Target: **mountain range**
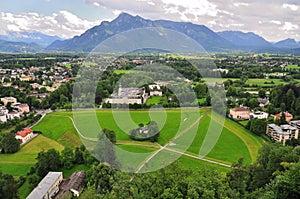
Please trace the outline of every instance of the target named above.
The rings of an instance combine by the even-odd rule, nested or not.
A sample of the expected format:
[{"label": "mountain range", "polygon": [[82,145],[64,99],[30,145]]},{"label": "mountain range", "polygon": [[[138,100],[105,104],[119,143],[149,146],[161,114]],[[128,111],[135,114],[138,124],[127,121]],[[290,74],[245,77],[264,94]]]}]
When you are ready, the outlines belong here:
[{"label": "mountain range", "polygon": [[[210,52],[250,52],[291,53],[300,53],[300,44],[293,39],[288,39],[273,43],[269,42],[262,37],[251,32],[247,33],[244,33],[240,31],[231,31],[215,32],[203,25],[199,25],[188,22],[177,22],[165,20],[153,20],[145,19],[139,16],[133,16],[126,13],[122,13],[117,18],[110,22],[104,21],[99,25],[89,29],[81,35],[69,39],[63,40],[57,37],[48,36],[40,33],[22,33],[23,37],[4,38],[0,36],[0,40],[9,40],[10,43],[6,43],[7,47],[3,48],[0,42],[0,51],[7,50],[11,50],[8,46],[13,44],[15,40],[19,44],[14,48],[20,47],[22,50],[22,44],[27,45],[28,50],[32,50],[34,52],[42,49],[48,52],[89,52],[95,48],[98,44],[115,35],[122,32],[138,28],[146,28],[150,27],[159,28],[165,28],[185,34],[203,46],[204,49]],[[32,48],[28,48],[29,44]]]}]

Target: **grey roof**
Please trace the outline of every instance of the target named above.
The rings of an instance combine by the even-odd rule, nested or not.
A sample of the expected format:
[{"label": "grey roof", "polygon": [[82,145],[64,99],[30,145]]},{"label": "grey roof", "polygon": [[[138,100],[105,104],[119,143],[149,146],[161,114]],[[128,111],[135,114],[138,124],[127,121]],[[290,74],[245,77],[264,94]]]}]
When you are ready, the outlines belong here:
[{"label": "grey roof", "polygon": [[277,134],[280,134],[289,135],[290,133],[284,130],[295,130],[297,129],[289,125],[283,125],[279,126],[275,124],[268,124],[268,126],[274,130]]},{"label": "grey roof", "polygon": [[300,126],[300,120],[293,120],[295,121],[291,121],[290,123],[297,126]]},{"label": "grey roof", "polygon": [[43,199],[43,197],[49,190],[56,181],[62,176],[62,172],[49,172],[38,185],[27,197],[26,199]]},{"label": "grey roof", "polygon": [[298,129],[290,125],[286,124],[287,125],[283,125],[279,126],[282,128],[280,129],[287,130],[296,130]]}]

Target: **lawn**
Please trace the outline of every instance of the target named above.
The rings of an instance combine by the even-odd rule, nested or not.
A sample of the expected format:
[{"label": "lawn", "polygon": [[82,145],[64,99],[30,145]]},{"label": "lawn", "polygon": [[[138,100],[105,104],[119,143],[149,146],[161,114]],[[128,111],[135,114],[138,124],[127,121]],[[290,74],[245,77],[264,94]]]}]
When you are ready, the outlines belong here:
[{"label": "lawn", "polygon": [[71,119],[64,115],[55,113],[53,114],[49,114],[38,124],[32,128],[35,131],[41,131],[44,136],[51,139],[56,141],[66,147],[69,147],[74,148],[81,145],[81,142],[75,129],[73,126]]},{"label": "lawn", "polygon": [[155,105],[159,104],[162,98],[163,97],[157,96],[151,96],[151,97],[147,99],[146,104],[146,105],[150,106],[148,105]]},{"label": "lawn", "polygon": [[122,74],[128,74],[134,72],[133,70],[114,70],[114,73],[119,75]]},{"label": "lawn", "polygon": [[[74,147],[81,145],[81,141],[77,134],[70,117],[82,117],[87,116],[81,127],[86,128],[85,136],[97,137],[96,130],[93,132],[96,127],[93,123],[99,123],[102,128],[107,128],[116,132],[119,149],[140,154],[135,161],[136,165],[126,165],[124,166],[135,168],[150,154],[157,149],[158,145],[146,142],[133,142],[128,134],[131,129],[135,128],[141,123],[145,124],[152,120],[156,120],[160,129],[160,135],[158,143],[162,146],[166,144],[176,136],[173,142],[175,146],[167,146],[179,150],[185,150],[184,146],[188,146],[187,153],[198,156],[201,148],[211,122],[211,114],[210,109],[188,109],[181,112],[180,108],[172,110],[154,110],[149,112],[148,110],[127,111],[117,110],[102,110],[94,112],[88,111],[79,111],[74,115],[70,112],[54,112],[49,114],[37,125],[33,129],[43,133],[26,145],[17,153],[8,155],[0,154],[0,170],[7,173],[17,176],[26,175],[32,165],[36,162],[35,158],[40,151],[46,151],[52,148],[61,151],[65,146]],[[261,138],[251,133],[240,125],[228,119],[225,119],[224,127],[221,134],[214,147],[207,155],[206,158],[216,161],[231,164],[240,158],[243,157],[248,164],[254,161],[257,157],[258,151],[264,144]],[[185,157],[180,157],[179,161],[186,167],[190,165],[192,169],[209,163]],[[163,150],[164,151],[156,156],[153,160],[153,164],[159,164],[160,160],[165,160],[165,157],[171,158],[176,158],[174,153]],[[217,126],[221,124],[222,118],[216,115],[213,126]],[[93,112],[94,119],[89,118]],[[121,155],[121,158],[129,158]]]},{"label": "lawn", "polygon": [[300,66],[296,65],[289,65],[284,68],[289,69],[299,69],[300,67]]},{"label": "lawn", "polygon": [[50,149],[54,148],[59,151],[63,150],[64,147],[60,144],[55,141],[43,136],[44,135],[39,135],[30,142],[21,148],[21,150],[16,153],[12,154],[0,154],[0,170],[3,172],[11,174],[15,176],[25,176],[28,171],[29,171],[30,167],[34,165],[36,161],[37,154],[42,151],[46,151]]},{"label": "lawn", "polygon": [[[247,84],[249,84],[251,86],[257,85],[258,86],[275,85],[274,86],[282,84],[287,84],[287,82],[285,82],[281,79],[273,79],[255,78],[249,78],[246,83]],[[230,80],[235,81],[240,79],[238,78],[203,78],[204,81],[209,82],[224,82],[230,79]],[[272,80],[274,84],[271,84],[271,82]]]}]

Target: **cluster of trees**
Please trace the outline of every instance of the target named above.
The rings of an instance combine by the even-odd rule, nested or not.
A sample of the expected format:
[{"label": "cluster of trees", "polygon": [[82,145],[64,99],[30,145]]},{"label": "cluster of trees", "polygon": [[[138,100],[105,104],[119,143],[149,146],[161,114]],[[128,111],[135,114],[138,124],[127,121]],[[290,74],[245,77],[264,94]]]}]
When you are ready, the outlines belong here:
[{"label": "cluster of trees", "polygon": [[89,167],[97,161],[90,153],[90,152],[86,150],[84,146],[80,146],[82,147],[76,147],[75,150],[70,148],[66,147],[61,153],[54,149],[50,149],[49,151],[43,151],[38,154],[37,159],[36,157],[37,162],[34,167],[33,166],[23,182],[27,179],[29,181],[30,187],[32,190],[36,186],[45,175],[50,171],[60,171],[63,169],[72,169],[75,165],[82,164],[83,164]]},{"label": "cluster of trees", "polygon": [[15,134],[13,133],[1,133],[0,136],[0,153],[7,154],[15,153],[15,152],[19,151],[20,147],[20,141],[16,139],[15,138]]},{"label": "cluster of trees", "polygon": [[144,124],[140,124],[139,127],[139,128],[131,130],[130,133],[130,135],[131,139],[141,141],[148,140],[151,142],[157,142],[159,138],[159,133],[160,135],[159,129],[156,122],[155,121],[151,121],[145,126]]},{"label": "cluster of trees", "polygon": [[294,115],[300,115],[300,86],[293,84],[289,84],[287,85],[281,86],[277,86],[277,87],[273,89],[270,95],[270,100],[271,104],[268,111],[273,114],[275,114],[281,112],[288,111]]},{"label": "cluster of trees", "polygon": [[16,181],[13,176],[8,174],[3,174],[0,170],[0,198],[7,199],[16,199],[18,198],[17,193],[18,189],[18,185]]},{"label": "cluster of trees", "polygon": [[190,170],[180,167],[177,163],[155,172],[143,174],[131,174],[119,172],[102,163],[94,164],[88,172],[88,187],[82,196],[86,198],[271,198],[277,199],[286,198],[300,198],[299,188],[300,176],[300,148],[295,148],[275,144],[266,145],[259,151],[259,155],[255,163],[251,165],[245,166],[242,159],[233,164],[234,169],[224,175],[214,170],[209,169],[199,170]]}]

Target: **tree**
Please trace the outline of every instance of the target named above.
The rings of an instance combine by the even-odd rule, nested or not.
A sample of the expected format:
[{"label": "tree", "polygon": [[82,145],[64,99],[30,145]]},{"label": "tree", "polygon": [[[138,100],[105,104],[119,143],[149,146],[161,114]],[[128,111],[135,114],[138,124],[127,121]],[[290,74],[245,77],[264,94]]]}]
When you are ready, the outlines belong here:
[{"label": "tree", "polygon": [[17,184],[13,177],[14,176],[12,176],[8,174],[2,174],[0,170],[0,198],[7,199],[16,199],[18,198],[17,193],[18,189]]},{"label": "tree", "polygon": [[111,191],[113,182],[114,182],[114,171],[108,166],[102,163],[100,163],[96,166],[93,166],[90,172],[89,174],[88,172],[88,182],[91,186],[95,188],[98,194],[104,194],[110,191]]},{"label": "tree", "polygon": [[54,149],[50,149],[49,151],[45,152],[43,152],[43,151],[38,154],[36,166],[37,172],[40,177],[44,177],[49,171],[56,171],[61,167],[61,163],[60,156],[59,152]]},{"label": "tree", "polygon": [[258,96],[261,98],[265,98],[266,97],[266,93],[265,89],[260,89],[258,92]]},{"label": "tree", "polygon": [[69,169],[71,169],[73,167],[74,157],[74,153],[72,149],[68,147],[66,147],[61,153],[61,161],[64,167],[64,168]]},{"label": "tree", "polygon": [[15,140],[15,135],[11,133],[2,133],[4,134],[0,134],[0,149],[2,149],[2,151],[0,150],[3,153],[14,153],[18,151],[19,151],[20,147],[20,141],[16,139]]},{"label": "tree", "polygon": [[254,118],[256,119],[253,119],[249,122],[251,122],[250,127],[250,131],[258,135],[261,135],[265,133],[266,132],[266,128],[267,124],[266,120],[260,119]]}]

